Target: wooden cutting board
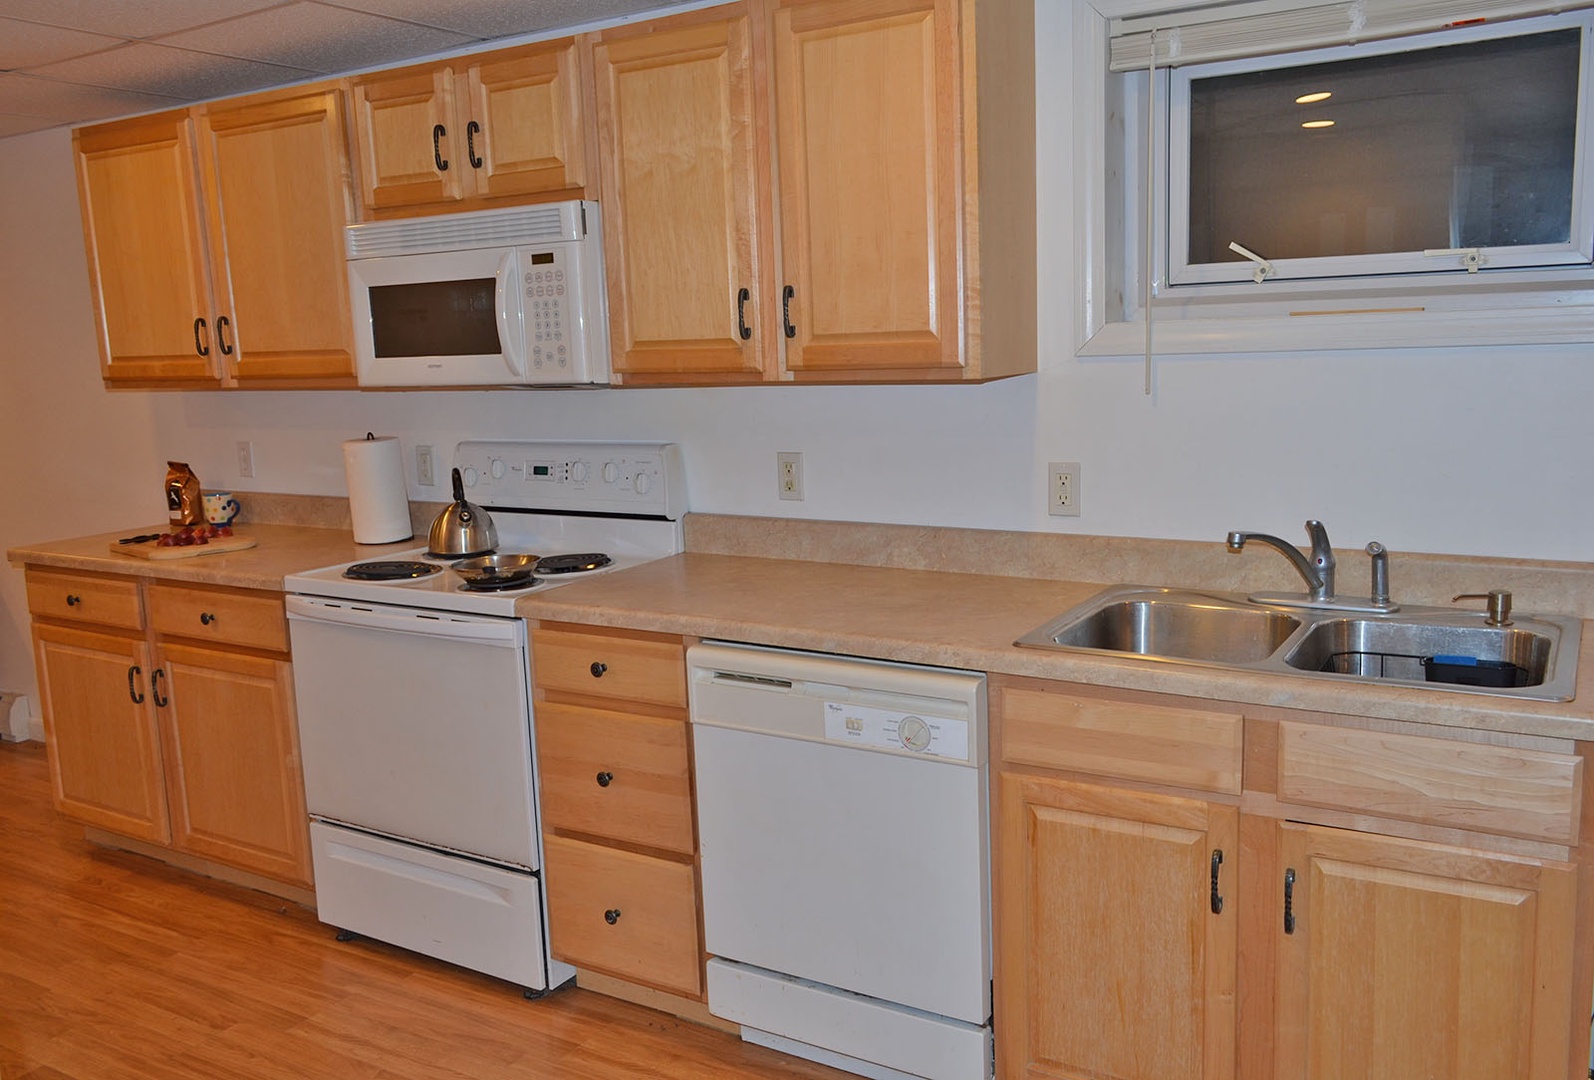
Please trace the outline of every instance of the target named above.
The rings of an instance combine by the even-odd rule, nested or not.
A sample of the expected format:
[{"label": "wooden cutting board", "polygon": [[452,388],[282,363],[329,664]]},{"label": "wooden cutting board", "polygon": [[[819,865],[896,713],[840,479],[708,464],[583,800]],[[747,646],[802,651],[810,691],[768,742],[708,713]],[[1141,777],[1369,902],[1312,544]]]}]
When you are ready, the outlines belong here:
[{"label": "wooden cutting board", "polygon": [[148,560],[171,560],[238,551],[254,547],[258,544],[254,538],[236,533],[231,536],[214,538],[205,544],[160,547],[154,540],[136,544],[121,544],[113,541],[108,545],[110,552]]}]

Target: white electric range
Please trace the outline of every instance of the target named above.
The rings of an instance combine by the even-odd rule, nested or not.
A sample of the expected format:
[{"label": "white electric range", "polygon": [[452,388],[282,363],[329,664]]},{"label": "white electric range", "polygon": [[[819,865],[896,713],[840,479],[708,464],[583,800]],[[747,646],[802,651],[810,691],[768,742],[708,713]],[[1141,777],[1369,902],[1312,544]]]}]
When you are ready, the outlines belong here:
[{"label": "white electric range", "polygon": [[[681,456],[674,444],[470,441],[459,444],[453,462],[462,472],[466,498],[493,516],[501,553],[537,554],[557,572],[540,573],[526,586],[500,591],[477,591],[424,548],[292,575],[285,579],[318,915],[344,938],[365,935],[512,981],[534,997],[574,976],[574,969],[551,958],[548,951],[526,626],[513,612],[518,597],[680,552],[685,493]],[[365,564],[415,564],[418,577],[372,580],[347,574]]]}]

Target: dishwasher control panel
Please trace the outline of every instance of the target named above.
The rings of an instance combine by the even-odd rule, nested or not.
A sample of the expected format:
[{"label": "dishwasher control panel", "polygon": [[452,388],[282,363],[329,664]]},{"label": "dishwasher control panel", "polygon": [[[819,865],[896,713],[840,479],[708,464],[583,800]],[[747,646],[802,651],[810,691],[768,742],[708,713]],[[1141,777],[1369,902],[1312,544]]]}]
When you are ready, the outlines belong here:
[{"label": "dishwasher control panel", "polygon": [[825,738],[830,741],[877,749],[905,750],[921,754],[965,762],[969,760],[969,723],[964,720],[860,705],[848,702],[826,701],[824,705]]}]

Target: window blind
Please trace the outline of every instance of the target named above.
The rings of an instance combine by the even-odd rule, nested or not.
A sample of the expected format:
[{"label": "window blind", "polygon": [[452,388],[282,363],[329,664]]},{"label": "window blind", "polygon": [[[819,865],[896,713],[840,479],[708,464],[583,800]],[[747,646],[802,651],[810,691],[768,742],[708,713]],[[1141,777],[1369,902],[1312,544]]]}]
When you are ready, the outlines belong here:
[{"label": "window blind", "polygon": [[1257,0],[1211,7],[1176,9],[1162,13],[1112,19],[1110,26],[1110,68],[1114,71],[1145,69],[1153,64],[1153,29],[1155,33],[1155,66],[1164,67],[1298,51],[1436,31],[1475,21],[1498,21],[1594,6],[1594,0],[1555,3],[1550,0],[1348,0],[1303,6],[1298,0]]}]

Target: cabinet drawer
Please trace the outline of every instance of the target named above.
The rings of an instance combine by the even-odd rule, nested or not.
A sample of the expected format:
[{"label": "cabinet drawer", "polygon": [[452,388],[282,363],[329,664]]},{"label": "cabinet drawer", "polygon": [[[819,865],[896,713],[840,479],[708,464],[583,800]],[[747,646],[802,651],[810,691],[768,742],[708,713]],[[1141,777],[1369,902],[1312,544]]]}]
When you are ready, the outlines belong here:
[{"label": "cabinet drawer", "polygon": [[29,611],[33,616],[60,619],[131,630],[142,629],[143,623],[137,579],[94,575],[28,567],[25,574],[25,584]]},{"label": "cabinet drawer", "polygon": [[149,589],[150,624],[158,634],[287,653],[289,649],[286,619],[282,594],[192,587],[174,583],[154,582]]},{"label": "cabinet drawer", "polygon": [[538,688],[681,708],[686,706],[684,647],[678,638],[661,635],[599,632],[541,627],[532,633],[533,673]]},{"label": "cabinet drawer", "polygon": [[1244,718],[1237,713],[1135,703],[1022,688],[1006,688],[1000,693],[1001,753],[1004,762],[1135,780],[1237,795],[1242,783]]},{"label": "cabinet drawer", "polygon": [[1280,724],[1278,796],[1282,801],[1570,845],[1578,841],[1578,810],[1581,800],[1581,760],[1575,756],[1433,738],[1284,722]]},{"label": "cabinet drawer", "polygon": [[686,721],[639,716],[545,702],[535,708],[542,804],[545,826],[689,854],[695,850]]},{"label": "cabinet drawer", "polygon": [[699,940],[695,874],[691,864],[672,862],[555,836],[545,836],[545,874],[550,925],[549,936],[552,955],[569,963],[692,996],[701,994],[702,949]]}]

